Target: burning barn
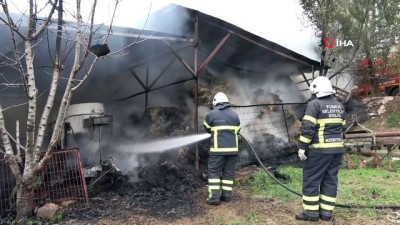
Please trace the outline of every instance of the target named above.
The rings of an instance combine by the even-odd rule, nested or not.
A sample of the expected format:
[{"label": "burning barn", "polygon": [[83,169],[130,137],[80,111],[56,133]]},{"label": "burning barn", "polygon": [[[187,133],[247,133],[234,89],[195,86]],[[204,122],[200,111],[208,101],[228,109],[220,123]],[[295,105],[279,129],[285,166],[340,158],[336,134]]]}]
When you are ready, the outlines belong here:
[{"label": "burning barn", "polygon": [[[252,141],[265,159],[282,155],[287,148],[289,154],[295,139],[298,123],[296,114],[300,112],[307,97],[303,96],[298,84],[306,84],[314,70],[318,70],[318,62],[265,39],[227,22],[195,10],[176,5],[171,5],[155,13],[151,18],[146,30],[115,27],[108,41],[111,57],[103,59],[99,62],[86,82],[74,94],[67,116],[61,148],[79,148],[86,177],[98,177],[98,171],[104,172],[114,168],[113,172],[129,175],[132,180],[149,179],[140,168],[150,165],[159,165],[170,160],[180,160],[197,162],[196,167],[206,160],[207,146],[205,141],[197,145],[181,146],[178,151],[161,152],[156,154],[137,153],[126,150],[128,146],[154,139],[198,133],[202,133],[202,123],[211,103],[212,97],[219,90],[227,93],[243,121],[243,135]],[[7,129],[15,134],[15,121],[19,120],[21,125],[26,122],[25,113],[27,109],[24,98],[23,89],[17,86],[8,85],[0,88],[0,102],[3,106]],[[47,46],[48,42],[39,42],[35,59],[39,96],[45,96],[51,79],[48,73],[52,64],[47,49],[54,46]],[[12,68],[0,67],[2,83],[17,77]],[[250,154],[244,151],[241,160],[241,165],[249,164],[253,160]],[[296,76],[304,77],[304,81],[297,83],[292,80]],[[9,34],[1,32],[1,40],[9,39]],[[66,58],[63,66],[68,67],[71,62],[71,58]],[[99,25],[98,32],[98,41],[104,33]],[[0,48],[4,55],[12,54],[6,48]],[[38,101],[43,107],[45,99],[39,97]],[[2,30],[6,29],[5,25],[0,25]],[[65,46],[73,46],[66,41]],[[54,38],[50,32],[48,38]]]}]

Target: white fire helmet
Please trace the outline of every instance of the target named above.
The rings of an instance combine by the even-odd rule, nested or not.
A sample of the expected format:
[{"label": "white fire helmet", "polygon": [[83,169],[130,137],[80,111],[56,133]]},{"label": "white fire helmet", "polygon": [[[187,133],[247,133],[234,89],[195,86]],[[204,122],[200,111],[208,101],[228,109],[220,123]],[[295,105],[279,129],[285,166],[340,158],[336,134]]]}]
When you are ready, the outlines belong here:
[{"label": "white fire helmet", "polygon": [[317,97],[318,98],[334,94],[335,92],[330,81],[327,77],[323,76],[319,76],[313,80],[310,86],[310,89],[311,93],[316,95]]},{"label": "white fire helmet", "polygon": [[228,97],[226,96],[227,95],[221,92],[220,92],[216,94],[213,99],[213,106],[215,106],[220,103],[229,103]]}]

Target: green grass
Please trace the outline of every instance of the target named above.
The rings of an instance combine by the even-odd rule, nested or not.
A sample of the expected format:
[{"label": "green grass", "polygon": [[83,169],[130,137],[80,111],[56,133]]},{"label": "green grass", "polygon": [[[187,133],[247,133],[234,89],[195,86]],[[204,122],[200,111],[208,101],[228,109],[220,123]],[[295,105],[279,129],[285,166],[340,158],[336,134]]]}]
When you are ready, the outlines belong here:
[{"label": "green grass", "polygon": [[251,224],[258,224],[259,222],[259,216],[257,215],[258,214],[252,211],[248,211],[250,212],[247,212],[244,216],[247,222]]},{"label": "green grass", "polygon": [[242,225],[242,222],[238,221],[235,221],[230,224],[232,225]]},{"label": "green grass", "polygon": [[394,113],[389,114],[387,118],[387,122],[389,127],[392,128],[396,127],[400,127],[400,114],[398,112],[394,112]]},{"label": "green grass", "polygon": [[[273,197],[277,197],[287,199],[294,199],[298,197],[274,182],[263,170],[256,173],[251,177],[247,179],[241,181],[242,184],[251,186],[255,194],[261,194]],[[283,183],[292,189],[296,190],[301,192],[301,185],[302,173],[301,169],[292,167],[283,167],[279,169],[280,172],[290,176],[290,180]]]},{"label": "green grass", "polygon": [[391,204],[399,204],[400,200],[400,173],[392,172],[385,170],[380,170],[369,168],[365,169],[353,170],[342,169],[339,174],[339,179],[338,202],[353,204],[361,204],[365,205],[374,204],[384,205]]},{"label": "green grass", "polygon": [[215,223],[218,224],[240,225],[245,224],[252,225],[256,225],[260,224],[261,217],[256,212],[252,211],[248,211],[244,213],[242,217],[234,220],[228,220],[222,217],[221,218],[216,220]]},{"label": "green grass", "polygon": [[[374,205],[396,205],[400,204],[400,173],[390,171],[382,169],[365,168],[367,169],[355,169],[351,170],[347,169],[341,169],[339,172],[339,182],[337,199],[337,203],[341,204]],[[251,177],[241,182],[241,185],[245,185],[250,186],[255,194],[260,194],[282,199],[300,199],[300,197],[289,192],[275,182],[263,171],[259,171]],[[284,174],[290,176],[290,181],[285,182],[286,185],[297,192],[301,193],[302,181],[302,169],[293,167],[282,167],[278,170]],[[374,210],[366,210],[362,212],[374,216]],[[400,169],[400,163],[396,160],[396,167]]]}]

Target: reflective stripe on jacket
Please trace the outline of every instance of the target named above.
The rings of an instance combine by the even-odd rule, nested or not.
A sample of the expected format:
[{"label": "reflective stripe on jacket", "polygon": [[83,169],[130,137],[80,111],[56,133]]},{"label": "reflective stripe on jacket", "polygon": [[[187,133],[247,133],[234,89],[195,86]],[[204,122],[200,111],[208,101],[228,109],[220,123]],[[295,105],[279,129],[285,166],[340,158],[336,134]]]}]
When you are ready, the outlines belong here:
[{"label": "reflective stripe on jacket", "polygon": [[345,111],[344,106],[333,97],[328,96],[323,98],[315,99],[308,103],[302,122],[301,133],[299,140],[299,148],[304,150],[313,149],[320,150],[322,154],[335,154],[344,152],[344,146],[343,133],[345,129],[346,122],[345,117]]},{"label": "reflective stripe on jacket", "polygon": [[225,104],[218,105],[207,115],[205,120],[203,124],[206,131],[211,134],[210,143],[210,155],[234,155],[238,154],[239,149],[238,144],[238,133],[240,129],[240,121],[237,113],[230,108],[230,104],[224,103]]}]

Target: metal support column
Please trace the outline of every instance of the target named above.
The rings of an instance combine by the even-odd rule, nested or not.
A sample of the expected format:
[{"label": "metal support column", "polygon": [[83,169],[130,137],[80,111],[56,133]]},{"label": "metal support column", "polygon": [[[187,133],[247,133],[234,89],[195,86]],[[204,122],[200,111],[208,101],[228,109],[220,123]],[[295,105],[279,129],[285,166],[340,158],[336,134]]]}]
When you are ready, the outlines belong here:
[{"label": "metal support column", "polygon": [[[196,88],[195,93],[195,114],[194,123],[196,134],[200,133],[199,132],[198,127],[198,81],[198,47],[199,43],[198,38],[198,17],[196,14],[195,25],[195,40],[194,59],[194,64],[195,84]],[[195,166],[196,170],[199,170],[199,151],[197,142],[196,141],[195,150]]]},{"label": "metal support column", "polygon": [[312,79],[314,80],[315,76],[314,72],[315,73],[314,65],[312,65]]},{"label": "metal support column", "polygon": [[147,63],[146,65],[146,85],[145,83],[146,87],[145,102],[145,114],[147,114],[148,110],[148,103],[149,87],[149,67]]},{"label": "metal support column", "polygon": [[290,137],[290,135],[288,127],[287,120],[284,108],[284,106],[282,103],[281,108],[284,118],[285,125],[288,139],[288,143],[291,144]]}]

